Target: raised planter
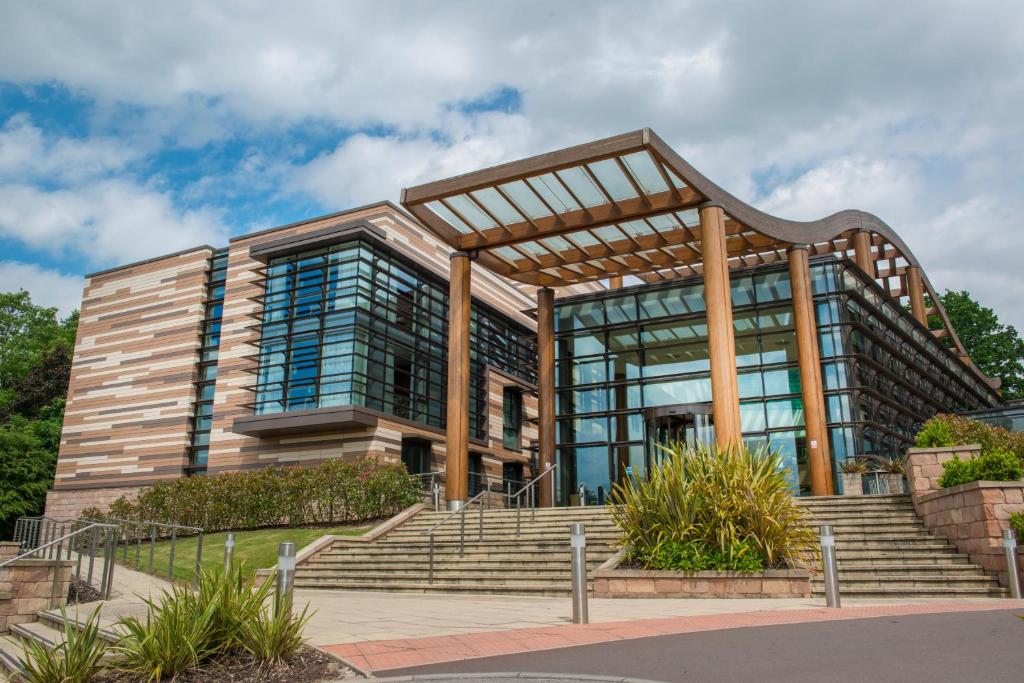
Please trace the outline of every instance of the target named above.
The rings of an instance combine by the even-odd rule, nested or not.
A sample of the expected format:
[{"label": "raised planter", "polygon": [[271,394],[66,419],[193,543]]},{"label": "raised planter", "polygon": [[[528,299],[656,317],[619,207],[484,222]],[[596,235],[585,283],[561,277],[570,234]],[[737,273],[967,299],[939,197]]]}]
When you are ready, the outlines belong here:
[{"label": "raised planter", "polygon": [[768,570],[751,573],[708,571],[693,572],[652,570],[618,569],[619,564],[625,557],[625,552],[620,552],[592,573],[593,596],[601,598],[805,598],[811,595],[810,572],[802,569]]},{"label": "raised planter", "polygon": [[843,495],[863,495],[864,491],[863,484],[863,473],[841,473],[843,489]]}]

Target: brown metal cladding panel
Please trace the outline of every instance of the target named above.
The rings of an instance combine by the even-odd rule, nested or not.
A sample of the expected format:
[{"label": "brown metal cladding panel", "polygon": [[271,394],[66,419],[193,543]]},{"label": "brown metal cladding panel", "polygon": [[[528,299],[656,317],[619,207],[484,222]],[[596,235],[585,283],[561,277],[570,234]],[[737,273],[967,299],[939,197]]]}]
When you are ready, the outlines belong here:
[{"label": "brown metal cladding panel", "polygon": [[212,250],[203,248],[87,277],[72,366],[55,486],[59,488],[140,485],[163,479],[179,477],[186,462],[194,378],[204,306],[207,262]]}]

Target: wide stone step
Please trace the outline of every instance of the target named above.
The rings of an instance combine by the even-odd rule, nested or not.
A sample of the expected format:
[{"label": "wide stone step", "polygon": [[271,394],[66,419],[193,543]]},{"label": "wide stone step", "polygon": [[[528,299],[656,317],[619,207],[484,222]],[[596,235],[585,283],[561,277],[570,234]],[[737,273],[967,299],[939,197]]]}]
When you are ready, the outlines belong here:
[{"label": "wide stone step", "polygon": [[[434,575],[436,580],[442,579],[450,582],[471,584],[514,585],[558,581],[571,582],[571,572],[567,569],[560,571],[519,571],[515,572],[501,571],[475,572],[458,569],[435,567]],[[300,577],[304,580],[316,580],[325,578],[331,581],[370,581],[383,584],[428,581],[427,571],[419,572],[381,571],[376,572],[368,571],[340,574],[305,569],[296,571],[296,581]]]},{"label": "wide stone step", "polygon": [[[466,541],[464,548],[465,553],[476,553],[503,552],[507,554],[515,554],[521,552],[559,552],[570,547],[568,541],[537,542],[520,544],[503,544],[499,545],[485,541],[481,543]],[[332,548],[325,552],[337,553],[342,552],[362,552],[406,553],[429,552],[430,542],[402,543],[391,543],[381,542],[362,548]],[[456,543],[437,543],[434,547],[435,553],[458,553],[460,545]],[[612,542],[592,542],[588,540],[587,549],[596,552],[617,547]]]},{"label": "wide stone step", "polygon": [[[998,586],[998,581],[993,577],[982,575],[955,576],[928,574],[888,574],[866,575],[860,574],[852,575],[839,571],[840,592],[846,587],[882,587],[891,588],[914,587],[928,587],[937,586],[950,588],[959,587],[986,586]],[[812,583],[823,583],[819,575],[814,576]]]},{"label": "wide stone step", "polygon": [[[1005,598],[1008,594],[1007,589],[992,587],[945,587],[937,586],[893,587],[856,587],[840,586],[840,597],[859,598],[902,599],[941,598],[947,599],[984,598]],[[824,589],[812,583],[812,597],[824,597]]]},{"label": "wide stone step", "polygon": [[16,676],[23,671],[23,667],[21,663],[21,658],[23,655],[22,642],[17,636],[9,635],[0,635],[0,671],[5,671],[12,675],[11,680],[17,680]]},{"label": "wide stone step", "polygon": [[970,563],[968,556],[954,553],[947,555],[932,555],[922,554],[918,555],[906,554],[890,557],[883,555],[854,557],[846,556],[837,560],[842,567],[871,567],[887,565],[935,566],[940,567],[977,566]]},{"label": "wide stone step", "polygon": [[880,563],[872,565],[851,565],[847,563],[839,563],[838,573],[841,578],[845,576],[854,579],[866,576],[939,576],[944,577],[967,576],[986,576],[981,568],[976,565],[969,564],[961,565],[946,565],[911,563]]},{"label": "wide stone step", "polygon": [[362,590],[396,592],[437,593],[510,594],[548,596],[567,596],[571,594],[571,584],[561,582],[554,584],[539,583],[518,585],[470,584],[436,581],[432,584],[423,582],[380,584],[375,582],[346,582],[333,579],[322,581],[300,580],[296,577],[296,586],[300,588],[317,589]]},{"label": "wide stone step", "polygon": [[[300,566],[312,568],[330,568],[339,570],[352,568],[409,569],[429,567],[428,558],[423,556],[407,557],[360,559],[354,559],[346,557],[315,558]],[[498,560],[482,558],[435,558],[434,567],[457,567],[469,570],[508,570],[510,563],[506,560]],[[566,553],[563,557],[531,561],[527,564],[533,570],[558,569],[569,566],[570,554]],[[599,566],[604,562],[604,558],[592,558],[588,556],[587,566]]]}]

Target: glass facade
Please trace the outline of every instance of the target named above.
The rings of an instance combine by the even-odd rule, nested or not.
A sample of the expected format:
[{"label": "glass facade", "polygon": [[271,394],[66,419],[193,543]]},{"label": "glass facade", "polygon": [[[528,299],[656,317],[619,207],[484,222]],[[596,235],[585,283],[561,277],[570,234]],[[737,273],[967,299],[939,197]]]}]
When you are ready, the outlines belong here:
[{"label": "glass facade", "polygon": [[[264,414],[347,405],[364,406],[394,416],[443,429],[446,417],[448,283],[369,237],[360,237],[331,247],[273,259],[267,266],[254,413]],[[490,365],[532,383],[536,381],[536,353],[534,333],[474,299],[471,316],[470,438],[483,439],[486,435],[486,367]]]},{"label": "glass facade", "polygon": [[[702,279],[698,277],[560,300],[556,304],[556,411],[561,504],[569,503],[582,483],[587,502],[602,502],[613,483],[627,474],[641,475],[650,460],[651,442],[669,424],[659,415],[670,405],[692,414],[706,413],[712,397]],[[817,309],[828,419],[834,463],[856,454],[894,455],[908,444],[920,423],[933,413],[996,400],[967,369],[875,286],[845,262],[830,257],[812,263],[812,281]],[[782,454],[795,493],[809,493],[803,408],[788,270],[784,264],[734,271],[731,278],[741,423],[744,441],[753,446],[763,443]]]},{"label": "glass facade", "polygon": [[215,388],[228,255],[226,248],[214,252],[210,261],[202,335],[193,416],[188,474],[203,474],[207,467],[209,442],[213,411],[213,403]]}]

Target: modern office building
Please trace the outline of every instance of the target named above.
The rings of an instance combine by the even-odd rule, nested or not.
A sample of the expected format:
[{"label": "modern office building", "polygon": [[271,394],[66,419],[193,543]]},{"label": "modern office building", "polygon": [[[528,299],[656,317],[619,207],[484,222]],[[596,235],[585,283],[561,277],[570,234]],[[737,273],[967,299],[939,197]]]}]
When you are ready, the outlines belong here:
[{"label": "modern office building", "polygon": [[[736,199],[699,173],[647,129],[404,190],[404,210],[386,202],[234,238],[225,249],[205,246],[87,276],[55,484],[47,512],[68,515],[160,480],[368,455],[404,463],[413,472],[443,472],[449,505],[456,506],[482,487],[525,481],[557,464],[556,503],[567,504],[582,486],[587,500],[600,503],[616,480],[643,472],[659,455],[657,444],[676,438],[766,443],[784,454],[795,492],[819,495],[836,491],[836,464],[853,455],[898,455],[920,424],[933,414],[999,407],[998,385],[972,365],[917,261],[895,231],[871,214],[848,210],[815,222],[799,223],[768,216]],[[549,505],[551,488],[544,486],[540,503]]]}]

